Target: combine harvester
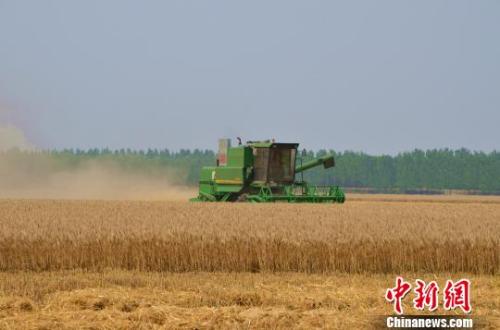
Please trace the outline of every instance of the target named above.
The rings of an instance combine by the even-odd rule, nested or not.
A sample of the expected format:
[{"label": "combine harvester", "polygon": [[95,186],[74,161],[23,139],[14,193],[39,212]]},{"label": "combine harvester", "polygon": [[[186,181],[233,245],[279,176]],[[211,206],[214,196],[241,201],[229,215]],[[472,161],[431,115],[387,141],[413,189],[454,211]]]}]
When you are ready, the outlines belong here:
[{"label": "combine harvester", "polygon": [[[276,143],[272,141],[249,141],[244,147],[238,137],[239,143],[238,147],[231,147],[230,139],[220,139],[216,167],[202,167],[199,184],[199,196],[190,200],[192,201],[221,202],[284,202],[297,203],[301,202],[312,203],[343,203],[345,199],[344,192],[337,186],[312,186],[303,181],[303,171],[322,165],[326,169],[335,166],[333,155],[328,155],[296,166],[296,159],[298,143]],[[296,175],[301,173],[301,180],[296,180]]]}]

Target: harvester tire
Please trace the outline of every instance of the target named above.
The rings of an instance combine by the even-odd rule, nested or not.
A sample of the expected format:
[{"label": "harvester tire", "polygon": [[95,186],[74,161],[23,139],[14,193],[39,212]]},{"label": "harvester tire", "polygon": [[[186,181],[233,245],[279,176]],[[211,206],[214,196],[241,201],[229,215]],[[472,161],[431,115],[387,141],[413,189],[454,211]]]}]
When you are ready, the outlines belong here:
[{"label": "harvester tire", "polygon": [[241,194],[236,200],[236,202],[247,202],[248,200],[248,194]]}]

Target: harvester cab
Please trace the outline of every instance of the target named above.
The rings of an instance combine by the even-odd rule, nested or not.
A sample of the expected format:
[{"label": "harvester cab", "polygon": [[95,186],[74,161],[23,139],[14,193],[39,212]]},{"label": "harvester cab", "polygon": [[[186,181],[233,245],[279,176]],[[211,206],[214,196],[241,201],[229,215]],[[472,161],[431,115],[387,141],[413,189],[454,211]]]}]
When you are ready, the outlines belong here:
[{"label": "harvester cab", "polygon": [[220,139],[216,167],[203,167],[200,174],[199,195],[191,201],[215,201],[284,202],[335,202],[342,203],[346,200],[343,192],[338,186],[311,186],[302,180],[296,180],[297,174],[314,167],[323,165],[325,169],[335,166],[333,155],[328,155],[297,166],[297,155],[298,143],[277,143],[271,140],[261,141],[250,141],[243,145],[232,147],[230,139]]}]

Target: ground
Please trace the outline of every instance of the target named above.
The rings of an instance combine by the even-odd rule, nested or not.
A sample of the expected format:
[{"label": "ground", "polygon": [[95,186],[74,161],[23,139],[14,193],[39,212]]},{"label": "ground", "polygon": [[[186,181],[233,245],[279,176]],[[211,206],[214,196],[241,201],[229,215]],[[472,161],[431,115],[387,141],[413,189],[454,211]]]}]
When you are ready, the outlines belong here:
[{"label": "ground", "polygon": [[[392,306],[383,299],[386,288],[394,286],[395,275],[363,275],[331,274],[327,275],[287,273],[269,274],[235,273],[187,273],[181,274],[108,271],[100,273],[65,272],[38,273],[1,273],[2,291],[0,302],[0,328],[5,329],[102,329],[217,328],[259,329],[264,328],[303,328],[358,329],[374,327],[381,322],[381,316],[392,314]],[[418,278],[443,284],[447,279],[470,278],[473,284],[473,317],[492,328],[500,326],[500,278],[496,276],[472,276],[465,274],[419,274]],[[414,313],[409,298],[404,301],[407,312]],[[416,275],[406,274],[406,280],[414,280]],[[440,315],[444,312],[440,307]]]},{"label": "ground", "polygon": [[[417,277],[428,282],[434,280],[443,288],[446,280],[470,279],[472,283],[472,317],[477,323],[492,329],[500,327],[500,245],[500,199],[495,197],[425,196],[354,196],[344,205],[270,205],[192,204],[185,202],[28,200],[0,200],[0,329],[87,329],[236,328],[244,329],[279,328],[299,328],[364,329],[383,325],[383,317],[393,313],[392,305],[384,300],[385,291],[393,285],[398,274],[413,284]],[[405,313],[413,314],[412,296],[404,299]],[[440,306],[436,314],[464,315],[460,310],[446,311]]]}]

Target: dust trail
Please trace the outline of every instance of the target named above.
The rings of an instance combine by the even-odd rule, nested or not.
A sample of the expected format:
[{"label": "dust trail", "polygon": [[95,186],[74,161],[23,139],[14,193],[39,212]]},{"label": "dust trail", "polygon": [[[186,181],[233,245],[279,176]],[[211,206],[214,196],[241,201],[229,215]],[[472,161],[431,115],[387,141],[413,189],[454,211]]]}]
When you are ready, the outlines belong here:
[{"label": "dust trail", "polygon": [[186,200],[196,195],[194,189],[172,184],[172,178],[181,175],[174,170],[166,168],[164,173],[146,174],[138,170],[132,171],[121,168],[119,163],[115,163],[95,161],[86,161],[73,169],[61,168],[60,161],[54,160],[49,156],[45,157],[19,157],[22,153],[11,153],[0,153],[0,198],[28,198],[51,199],[95,199],[118,200]]},{"label": "dust trail", "polygon": [[0,151],[6,151],[12,149],[26,150],[30,150],[35,147],[29,142],[25,136],[23,131],[12,125],[11,124],[3,125],[0,124]]},{"label": "dust trail", "polygon": [[0,198],[74,199],[99,199],[118,200],[122,199],[157,200],[186,200],[196,195],[195,189],[185,187],[173,184],[173,182],[182,182],[183,174],[178,170],[167,168],[159,168],[152,172],[145,169],[128,169],[117,160],[80,160],[74,165],[75,159],[57,159],[49,154],[35,150],[34,144],[29,142],[22,130],[12,125],[0,125]]},{"label": "dust trail", "polygon": [[95,161],[86,161],[72,169],[62,168],[60,161],[54,160],[49,157],[18,157],[23,153],[10,153],[0,153],[0,198],[84,199],[131,200],[186,200],[196,195],[194,189],[172,184],[172,178],[182,175],[171,169],[166,168],[164,173],[145,174],[138,170],[132,171],[121,168],[119,163],[115,163]]}]

